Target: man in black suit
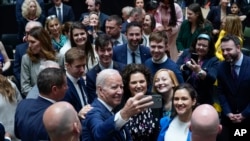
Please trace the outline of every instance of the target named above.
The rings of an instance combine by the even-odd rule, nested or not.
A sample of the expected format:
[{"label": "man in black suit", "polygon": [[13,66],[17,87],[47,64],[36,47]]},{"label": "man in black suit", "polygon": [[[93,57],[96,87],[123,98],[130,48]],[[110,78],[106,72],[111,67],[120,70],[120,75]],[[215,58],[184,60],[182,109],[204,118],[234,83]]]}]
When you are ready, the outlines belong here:
[{"label": "man in black suit", "polygon": [[53,0],[54,6],[49,9],[48,10],[48,15],[56,15],[59,20],[61,23],[62,24],[68,21],[74,21],[75,19],[74,13],[72,7],[65,4],[63,4],[61,0]]},{"label": "man in black suit", "polygon": [[122,64],[112,60],[113,53],[112,44],[111,38],[107,35],[106,34],[102,34],[98,36],[95,42],[95,50],[99,57],[99,63],[90,70],[86,75],[87,91],[90,95],[94,95],[96,98],[96,78],[98,73],[105,69],[110,68],[118,70],[120,73],[125,66],[125,64]]},{"label": "man in black suit", "polygon": [[65,63],[66,73],[67,77],[68,89],[64,98],[63,101],[67,101],[67,102],[71,103],[77,112],[80,112],[81,109],[91,103],[96,96],[88,94],[83,76],[85,73],[86,57],[84,51],[75,47],[73,47],[66,52],[65,57]]},{"label": "man in black suit", "polygon": [[44,111],[51,105],[56,102],[61,100],[65,95],[65,93],[68,87],[67,86],[66,76],[64,71],[58,68],[46,68],[39,73],[37,80],[37,84],[39,92],[40,93],[37,99],[25,99],[21,101],[18,105],[16,109],[14,126],[15,132],[16,137],[24,141],[29,141],[48,140],[48,135],[45,129],[43,123],[42,125],[43,119],[42,121]]}]

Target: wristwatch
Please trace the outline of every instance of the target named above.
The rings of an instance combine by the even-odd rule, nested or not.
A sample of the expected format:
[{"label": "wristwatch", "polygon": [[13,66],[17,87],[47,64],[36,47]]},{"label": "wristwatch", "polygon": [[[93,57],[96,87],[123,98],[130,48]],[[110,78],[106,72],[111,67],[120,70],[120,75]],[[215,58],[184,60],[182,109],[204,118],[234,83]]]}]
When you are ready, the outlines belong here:
[{"label": "wristwatch", "polygon": [[200,79],[203,75],[203,70],[201,69],[197,74],[197,75]]}]

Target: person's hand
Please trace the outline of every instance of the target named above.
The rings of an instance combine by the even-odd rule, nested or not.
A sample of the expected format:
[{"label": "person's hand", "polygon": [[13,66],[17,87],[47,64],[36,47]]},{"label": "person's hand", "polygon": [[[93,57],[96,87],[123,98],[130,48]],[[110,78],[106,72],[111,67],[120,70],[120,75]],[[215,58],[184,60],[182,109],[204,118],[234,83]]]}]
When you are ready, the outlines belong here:
[{"label": "person's hand", "polygon": [[228,118],[234,123],[236,122],[236,119],[234,114],[233,113],[229,113],[228,115],[227,113]]},{"label": "person's hand", "polygon": [[215,35],[219,34],[220,31],[216,29],[215,28],[212,32],[214,36]]},{"label": "person's hand", "polygon": [[197,63],[195,60],[191,59],[191,62],[188,67],[194,72],[197,73],[201,70],[201,66],[198,64]]},{"label": "person's hand", "polygon": [[81,119],[85,119],[87,117],[85,117],[88,112],[92,109],[94,108],[92,106],[88,104],[89,105],[85,105],[79,112],[78,115]]},{"label": "person's hand", "polygon": [[85,15],[82,21],[82,23],[86,26],[88,26],[90,24],[89,17],[90,16]]},{"label": "person's hand", "polygon": [[146,96],[145,98],[144,94],[140,93],[142,94],[136,94],[135,96],[128,99],[125,105],[121,110],[120,112],[121,116],[124,120],[127,120],[131,117],[145,110],[150,106],[154,104],[154,102],[152,100],[152,96]]},{"label": "person's hand", "polygon": [[245,118],[246,117],[242,116],[241,112],[240,114],[234,114],[234,118],[235,118],[237,123],[241,123]]}]

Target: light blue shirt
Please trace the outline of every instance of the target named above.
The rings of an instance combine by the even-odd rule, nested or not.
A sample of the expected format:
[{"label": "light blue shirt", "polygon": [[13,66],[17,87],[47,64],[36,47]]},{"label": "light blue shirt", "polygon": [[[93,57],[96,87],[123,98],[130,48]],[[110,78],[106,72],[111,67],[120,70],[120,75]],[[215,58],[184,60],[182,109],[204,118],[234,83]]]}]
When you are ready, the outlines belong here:
[{"label": "light blue shirt", "polygon": [[[141,64],[141,57],[139,47],[139,45],[135,51],[134,50],[135,56],[135,60],[136,64]],[[127,44],[127,64],[131,64],[133,61],[132,62],[132,57],[131,53],[133,52],[129,47]]]}]

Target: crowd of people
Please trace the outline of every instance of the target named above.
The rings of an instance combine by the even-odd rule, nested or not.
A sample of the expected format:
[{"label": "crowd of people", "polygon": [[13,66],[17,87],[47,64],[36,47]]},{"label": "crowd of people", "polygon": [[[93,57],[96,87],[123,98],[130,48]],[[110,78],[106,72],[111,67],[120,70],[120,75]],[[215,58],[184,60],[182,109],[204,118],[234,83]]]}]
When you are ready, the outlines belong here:
[{"label": "crowd of people", "polygon": [[[16,18],[18,25],[18,40],[23,43],[16,46],[13,67],[14,79],[5,76],[4,72],[9,69],[12,63],[4,48],[4,44],[0,43],[0,140],[25,141],[51,140],[56,141],[146,141],[194,141],[198,140],[219,141],[243,141],[242,138],[232,138],[236,129],[250,129],[250,98],[247,94],[250,90],[250,58],[242,52],[244,41],[244,29],[250,27],[250,0],[224,0],[196,1],[154,0],[134,0],[134,5],[121,8],[122,17],[116,14],[110,15],[101,12],[103,2],[99,0],[88,0],[84,1],[89,11],[75,17],[75,11],[68,1],[52,0],[53,6],[45,12],[43,0],[16,0]],[[210,3],[210,10],[205,18],[201,9],[207,2]],[[183,13],[183,1],[186,5],[186,13]],[[161,96],[159,101],[155,101],[155,95]],[[156,109],[154,105],[160,103],[161,107]]]}]

